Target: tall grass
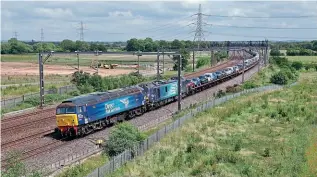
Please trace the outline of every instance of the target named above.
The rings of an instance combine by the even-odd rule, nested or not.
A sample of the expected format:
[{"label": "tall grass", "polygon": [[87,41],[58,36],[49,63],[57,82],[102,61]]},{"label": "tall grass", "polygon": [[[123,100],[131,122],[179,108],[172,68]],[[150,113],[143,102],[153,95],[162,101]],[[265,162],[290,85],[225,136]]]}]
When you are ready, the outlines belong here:
[{"label": "tall grass", "polygon": [[312,133],[316,131],[316,127],[317,97],[313,96],[317,94],[317,73],[302,74],[299,84],[291,88],[273,92],[254,94],[236,99],[209,110],[192,120],[190,120],[182,127],[164,138],[158,143],[142,157],[137,158],[134,162],[129,163],[124,167],[115,172],[112,176],[211,176],[211,175],[222,176],[317,176],[314,163],[316,160],[316,156],[307,154],[316,153],[313,142]]},{"label": "tall grass", "polygon": [[[6,89],[1,89],[1,99],[6,99],[14,97],[20,96],[31,93],[35,93],[40,91],[39,86],[40,85],[22,85],[18,86],[11,86],[4,88]],[[69,82],[61,82],[63,83],[49,84],[45,84],[45,89],[49,89],[53,87],[56,88],[58,88],[64,86],[72,84]]]}]

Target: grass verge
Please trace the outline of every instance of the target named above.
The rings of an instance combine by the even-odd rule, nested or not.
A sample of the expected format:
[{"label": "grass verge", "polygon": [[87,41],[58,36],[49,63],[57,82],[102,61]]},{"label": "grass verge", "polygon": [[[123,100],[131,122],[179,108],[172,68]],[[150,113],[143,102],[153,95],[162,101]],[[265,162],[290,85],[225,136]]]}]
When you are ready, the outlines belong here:
[{"label": "grass verge", "polygon": [[[18,86],[11,86],[4,88],[6,89],[1,89],[1,99],[8,99],[14,97],[22,96],[23,95],[32,93],[41,91],[40,90],[39,87],[39,85],[22,85]],[[51,88],[57,88],[69,85],[72,83],[64,81],[66,82],[51,84],[53,83],[45,84],[45,89],[47,90]]]},{"label": "grass verge", "polygon": [[82,164],[71,167],[67,169],[55,177],[83,177],[87,175],[93,171],[95,169],[102,166],[103,165],[110,160],[109,159],[105,154],[104,154],[100,154],[102,155],[96,155],[85,160]]},{"label": "grass verge", "polygon": [[[14,107],[2,108],[1,113],[2,114],[21,110],[29,108],[36,107],[40,105],[40,101],[39,97],[35,96],[32,98],[25,99],[25,101],[17,104],[18,105]],[[59,103],[61,103],[59,102],[68,98],[73,97],[71,93],[67,93],[69,94],[49,94],[44,96],[45,104],[48,105],[53,105]]]},{"label": "grass verge", "polygon": [[[1,84],[3,85],[16,84],[33,83],[39,83],[39,75],[24,75],[26,76],[20,75],[15,76],[17,75],[12,76],[2,75],[1,78]],[[51,82],[70,81],[71,75],[64,75],[54,74],[50,74],[48,75],[44,75],[44,79],[46,83],[49,82]]]},{"label": "grass verge", "polygon": [[317,110],[317,88],[317,72],[312,73],[303,73],[298,84],[292,88],[282,90],[269,93],[259,93],[241,97],[209,110],[189,121],[179,129],[169,135],[142,156],[124,166],[110,176],[207,176],[211,175],[226,176],[316,176],[315,164],[317,156],[308,154],[316,154],[314,138],[310,135],[317,131],[315,126],[317,122],[315,114]]}]

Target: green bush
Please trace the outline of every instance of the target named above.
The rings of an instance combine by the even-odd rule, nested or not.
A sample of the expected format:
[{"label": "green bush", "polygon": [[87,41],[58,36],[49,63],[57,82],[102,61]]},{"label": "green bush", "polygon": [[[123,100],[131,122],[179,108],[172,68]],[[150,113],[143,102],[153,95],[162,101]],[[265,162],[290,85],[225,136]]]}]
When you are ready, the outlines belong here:
[{"label": "green bush", "polygon": [[284,67],[282,66],[286,67],[284,66],[289,67],[290,65],[290,63],[286,57],[281,57],[276,56],[272,57],[272,62],[279,66],[280,67]]},{"label": "green bush", "polygon": [[124,122],[125,123],[121,123],[114,127],[114,128],[111,132],[108,140],[104,149],[107,154],[111,157],[121,153],[122,152],[127,149],[133,149],[134,146],[141,141],[145,139],[145,134],[141,133],[136,127],[128,123]]},{"label": "green bush", "polygon": [[282,85],[284,85],[288,83],[288,78],[285,72],[280,71],[280,72],[277,73],[272,75],[270,79],[271,83]]},{"label": "green bush", "polygon": [[136,73],[132,73],[127,75],[116,76],[112,76],[102,77],[98,75],[91,75],[87,73],[85,73],[81,71],[80,72],[76,71],[72,76],[72,83],[74,83],[82,94],[86,93],[90,93],[96,91],[103,91],[110,90],[118,88],[125,87],[137,84],[152,79],[149,77],[145,77],[141,75]]},{"label": "green bush", "polygon": [[80,91],[79,90],[76,90],[69,92],[69,95],[74,96],[79,96],[80,95]]},{"label": "green bush", "polygon": [[303,63],[299,61],[294,61],[296,62],[293,62],[291,66],[297,70],[299,70],[303,67]]},{"label": "green bush", "polygon": [[272,49],[270,53],[271,56],[280,56],[281,54],[281,52],[277,49]]},{"label": "green bush", "polygon": [[211,64],[210,63],[210,57],[199,57],[197,61],[196,68],[199,68],[203,66]]},{"label": "green bush", "polygon": [[252,81],[247,81],[243,84],[243,88],[246,89],[251,89],[257,87],[257,85]]}]

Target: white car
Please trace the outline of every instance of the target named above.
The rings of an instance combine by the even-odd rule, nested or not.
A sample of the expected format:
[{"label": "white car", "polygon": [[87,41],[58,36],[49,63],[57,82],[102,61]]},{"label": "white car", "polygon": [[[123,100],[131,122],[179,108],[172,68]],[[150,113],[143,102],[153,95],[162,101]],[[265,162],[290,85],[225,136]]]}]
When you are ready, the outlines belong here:
[{"label": "white car", "polygon": [[249,66],[250,64],[249,60],[245,60],[244,63],[245,66]]},{"label": "white car", "polygon": [[224,69],[224,72],[228,75],[232,74],[234,70],[233,69],[232,67],[228,67]]},{"label": "white car", "polygon": [[239,71],[239,67],[237,66],[233,66],[233,68],[234,72],[238,72]]},{"label": "white car", "polygon": [[204,75],[207,79],[209,83],[211,81],[214,80],[213,74],[211,73],[205,73]]}]

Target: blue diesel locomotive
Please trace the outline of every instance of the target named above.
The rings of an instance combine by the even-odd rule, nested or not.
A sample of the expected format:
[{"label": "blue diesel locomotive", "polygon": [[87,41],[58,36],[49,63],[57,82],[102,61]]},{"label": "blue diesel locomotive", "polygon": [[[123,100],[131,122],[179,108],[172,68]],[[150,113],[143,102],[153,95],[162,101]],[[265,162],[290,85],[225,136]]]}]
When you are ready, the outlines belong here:
[{"label": "blue diesel locomotive", "polygon": [[58,126],[56,130],[60,135],[65,136],[79,136],[87,134],[96,129],[101,129],[107,125],[117,121],[123,120],[127,117],[131,118],[137,115],[144,113],[146,108],[145,103],[146,98],[143,89],[134,85],[133,87],[123,88],[105,92],[98,92],[72,98],[62,102],[56,109],[56,122]]},{"label": "blue diesel locomotive", "polygon": [[81,136],[91,133],[93,130],[102,129],[108,125],[118,121],[120,121],[138,116],[142,114],[148,110],[152,110],[175,100],[178,92],[177,81],[154,81],[156,82],[143,83],[135,86],[113,90],[105,92],[98,92],[72,98],[62,102],[56,109],[56,119],[57,127],[55,130],[58,135],[70,137]]}]

